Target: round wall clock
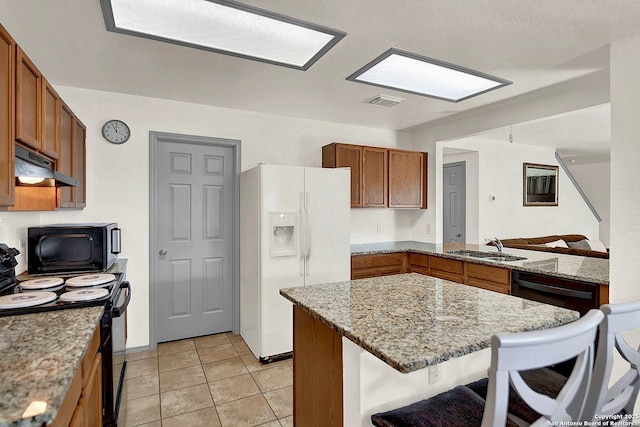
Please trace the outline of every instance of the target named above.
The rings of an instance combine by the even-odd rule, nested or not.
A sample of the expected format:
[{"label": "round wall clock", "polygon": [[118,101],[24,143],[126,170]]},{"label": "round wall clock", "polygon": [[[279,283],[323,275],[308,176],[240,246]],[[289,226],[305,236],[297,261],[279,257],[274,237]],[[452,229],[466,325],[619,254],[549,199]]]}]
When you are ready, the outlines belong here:
[{"label": "round wall clock", "polygon": [[103,125],[102,130],[102,136],[108,141],[115,144],[122,144],[128,141],[131,135],[129,126],[121,120],[113,119],[108,121]]}]

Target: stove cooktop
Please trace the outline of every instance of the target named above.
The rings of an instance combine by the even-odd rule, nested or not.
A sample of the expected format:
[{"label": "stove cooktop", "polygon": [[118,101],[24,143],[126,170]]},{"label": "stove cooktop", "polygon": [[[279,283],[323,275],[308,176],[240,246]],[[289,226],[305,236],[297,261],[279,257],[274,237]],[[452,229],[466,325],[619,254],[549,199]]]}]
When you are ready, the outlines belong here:
[{"label": "stove cooktop", "polygon": [[[87,275],[75,276],[67,279],[55,278],[63,281],[63,284],[44,289],[23,289],[20,282],[16,280],[15,283],[0,292],[0,316],[16,315],[55,310],[102,305],[108,306],[113,305],[119,294],[122,286],[124,277],[123,273],[107,274],[101,273],[98,281],[83,280],[84,277],[97,275]],[[29,282],[41,281],[42,278],[24,282],[28,286]],[[31,294],[36,294],[41,298],[38,298]],[[104,282],[107,277],[110,281]],[[67,285],[68,280],[71,284]],[[52,282],[56,284],[57,280]],[[77,282],[81,283],[80,287]]]}]

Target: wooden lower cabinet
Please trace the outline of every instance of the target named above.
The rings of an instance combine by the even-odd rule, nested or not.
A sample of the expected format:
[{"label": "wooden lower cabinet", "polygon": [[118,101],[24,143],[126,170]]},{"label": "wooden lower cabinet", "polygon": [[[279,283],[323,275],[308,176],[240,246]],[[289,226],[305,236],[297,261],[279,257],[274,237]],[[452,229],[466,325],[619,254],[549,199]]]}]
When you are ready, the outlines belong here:
[{"label": "wooden lower cabinet", "polygon": [[57,416],[52,425],[54,427],[91,427],[102,426],[103,422],[102,415],[102,357],[99,346],[100,342],[100,330],[98,326],[93,336],[78,370],[71,383]]},{"label": "wooden lower cabinet", "polygon": [[465,262],[464,271],[464,282],[465,284],[505,294],[510,294],[511,273],[509,269],[467,262]]},{"label": "wooden lower cabinet", "polygon": [[408,255],[409,271],[412,272],[420,273],[425,275],[429,275],[429,257],[423,254],[409,253]]},{"label": "wooden lower cabinet", "polygon": [[351,256],[351,280],[373,277],[406,273],[408,269],[406,252],[395,253]]},{"label": "wooden lower cabinet", "polygon": [[511,271],[505,268],[430,255],[414,253],[392,253],[388,254],[356,255],[351,258],[351,280],[380,276],[413,272],[451,281],[506,294],[510,294],[511,284]]},{"label": "wooden lower cabinet", "polygon": [[429,256],[429,275],[435,277],[459,283],[463,283],[464,262],[459,260],[445,258],[434,256]]}]

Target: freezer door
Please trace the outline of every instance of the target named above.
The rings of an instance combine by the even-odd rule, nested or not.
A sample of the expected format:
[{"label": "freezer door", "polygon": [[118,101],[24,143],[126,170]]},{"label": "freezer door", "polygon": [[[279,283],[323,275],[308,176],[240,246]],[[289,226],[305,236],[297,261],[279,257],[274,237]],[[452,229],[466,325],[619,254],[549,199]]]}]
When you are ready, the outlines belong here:
[{"label": "freezer door", "polygon": [[282,225],[274,223],[273,212],[296,213],[298,220],[296,226],[298,230],[295,235],[299,238],[302,234],[300,217],[304,206],[304,167],[264,165],[260,168],[260,196],[261,200],[260,213],[260,254],[261,275],[260,282],[260,326],[261,334],[259,357],[266,358],[275,355],[292,351],[292,304],[279,294],[279,289],[304,285],[304,258],[301,250],[302,242],[297,242],[295,253],[283,256],[281,252],[274,253],[271,249],[272,233],[282,233]]},{"label": "freezer door", "polygon": [[343,281],[350,280],[350,171],[346,169],[312,168],[305,168],[305,246],[306,254],[305,285]]}]

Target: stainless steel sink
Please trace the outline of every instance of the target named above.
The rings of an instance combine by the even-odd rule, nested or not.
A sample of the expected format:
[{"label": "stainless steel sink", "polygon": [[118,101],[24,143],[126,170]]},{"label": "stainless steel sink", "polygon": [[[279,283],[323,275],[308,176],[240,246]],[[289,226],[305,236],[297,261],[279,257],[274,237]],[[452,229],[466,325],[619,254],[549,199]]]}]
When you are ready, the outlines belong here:
[{"label": "stainless steel sink", "polygon": [[495,261],[512,261],[523,260],[527,258],[504,253],[490,252],[486,252],[470,250],[454,250],[452,251],[448,251],[447,253],[458,255],[484,259]]}]

